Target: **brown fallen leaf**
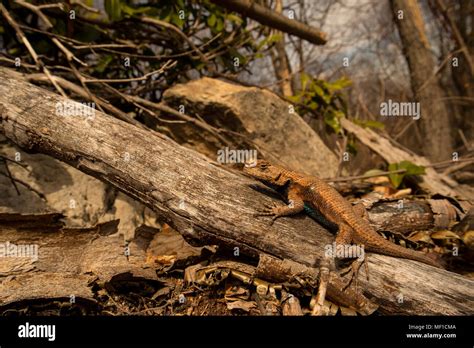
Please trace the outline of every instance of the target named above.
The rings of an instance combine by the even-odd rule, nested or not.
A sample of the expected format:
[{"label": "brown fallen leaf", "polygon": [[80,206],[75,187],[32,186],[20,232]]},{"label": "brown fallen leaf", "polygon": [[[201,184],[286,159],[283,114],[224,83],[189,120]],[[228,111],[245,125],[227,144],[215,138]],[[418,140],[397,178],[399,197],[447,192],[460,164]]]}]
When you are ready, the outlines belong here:
[{"label": "brown fallen leaf", "polygon": [[231,302],[227,302],[227,307],[229,310],[233,310],[238,309],[242,310],[246,312],[250,312],[251,310],[256,308],[257,306],[255,302],[251,301],[236,300],[236,301]]},{"label": "brown fallen leaf", "polygon": [[467,231],[462,237],[462,239],[465,245],[470,249],[474,249],[474,231]]}]

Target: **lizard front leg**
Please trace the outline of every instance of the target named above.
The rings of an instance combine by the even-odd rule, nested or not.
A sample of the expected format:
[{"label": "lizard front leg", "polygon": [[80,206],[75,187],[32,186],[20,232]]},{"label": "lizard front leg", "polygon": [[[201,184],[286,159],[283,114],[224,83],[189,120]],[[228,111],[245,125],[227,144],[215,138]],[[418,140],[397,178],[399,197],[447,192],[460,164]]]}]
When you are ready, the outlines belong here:
[{"label": "lizard front leg", "polygon": [[278,218],[280,217],[294,215],[303,211],[304,209],[304,202],[296,191],[292,190],[289,190],[288,195],[288,205],[279,206],[274,203],[273,202],[273,206],[268,206],[266,205],[264,209],[255,214],[255,216],[270,216],[272,219],[272,223]]}]

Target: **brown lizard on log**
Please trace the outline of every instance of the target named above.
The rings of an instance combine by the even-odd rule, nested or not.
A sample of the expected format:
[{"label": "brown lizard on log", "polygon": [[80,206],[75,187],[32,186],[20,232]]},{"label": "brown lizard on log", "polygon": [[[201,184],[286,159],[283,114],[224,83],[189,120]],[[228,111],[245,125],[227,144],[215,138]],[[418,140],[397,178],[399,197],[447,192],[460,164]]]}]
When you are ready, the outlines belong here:
[{"label": "brown lizard on log", "polygon": [[280,191],[283,190],[289,204],[281,206],[266,207],[259,216],[272,216],[272,221],[280,217],[293,215],[305,211],[305,204],[315,211],[319,213],[327,220],[338,227],[338,232],[335,241],[336,245],[347,245],[354,244],[363,246],[364,250],[395,257],[410,259],[444,269],[444,262],[438,254],[416,251],[402,247],[383,238],[372,228],[364,216],[366,212],[362,205],[353,206],[332,187],[322,180],[316,177],[312,177],[288,170],[280,166],[271,164],[264,160],[258,160],[245,165],[243,172]]}]

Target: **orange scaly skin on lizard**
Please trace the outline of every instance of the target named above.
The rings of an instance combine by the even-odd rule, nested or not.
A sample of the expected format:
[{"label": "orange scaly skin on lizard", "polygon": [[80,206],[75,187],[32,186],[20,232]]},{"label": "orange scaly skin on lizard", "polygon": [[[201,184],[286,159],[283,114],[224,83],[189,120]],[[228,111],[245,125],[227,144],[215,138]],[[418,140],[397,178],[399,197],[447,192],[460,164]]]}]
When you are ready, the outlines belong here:
[{"label": "orange scaly skin on lizard", "polygon": [[385,239],[378,234],[361,215],[356,213],[352,205],[339,194],[335,189],[319,178],[308,176],[291,171],[263,160],[259,160],[252,165],[246,164],[244,168],[245,173],[267,184],[281,188],[287,188],[287,199],[291,203],[287,206],[276,206],[266,211],[265,215],[272,216],[274,220],[279,217],[293,215],[303,211],[305,203],[322,214],[325,218],[340,227],[336,238],[336,244],[353,244],[363,245],[365,250],[391,256],[409,259],[425,263],[436,267],[443,268],[442,263],[437,260],[437,255],[420,252],[404,248]]}]

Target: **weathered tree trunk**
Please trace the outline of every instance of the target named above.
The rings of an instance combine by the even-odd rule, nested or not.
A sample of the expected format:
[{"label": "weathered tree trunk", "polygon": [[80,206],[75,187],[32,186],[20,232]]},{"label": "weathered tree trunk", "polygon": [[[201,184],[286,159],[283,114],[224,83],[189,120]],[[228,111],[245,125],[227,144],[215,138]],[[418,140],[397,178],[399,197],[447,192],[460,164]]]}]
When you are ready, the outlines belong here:
[{"label": "weathered tree trunk", "polygon": [[[74,116],[63,116],[57,113],[56,104],[71,101],[32,85],[10,69],[0,68],[0,131],[9,139],[28,151],[48,154],[73,166],[82,171],[114,186],[153,209],[167,222],[185,237],[203,244],[217,244],[239,250],[251,256],[269,255],[281,259],[286,259],[311,267],[319,264],[323,260],[325,247],[334,242],[334,237],[308,217],[283,218],[270,225],[268,219],[254,217],[255,209],[265,204],[270,204],[273,199],[255,190],[257,182],[219,166],[198,153],[180,146],[164,136],[126,123],[96,111],[93,118]],[[381,312],[403,314],[474,314],[474,282],[462,276],[413,261],[371,254],[367,258],[370,271],[370,282],[361,274],[359,283],[367,296],[371,296],[381,305]]]},{"label": "weathered tree trunk", "polygon": [[474,3],[470,1],[461,1],[457,10],[453,16],[458,19],[453,21],[450,14],[450,9],[446,9],[445,13],[450,22],[451,29],[457,45],[453,50],[462,49],[463,54],[456,55],[458,62],[457,66],[451,66],[451,73],[458,92],[461,96],[465,98],[461,103],[458,101],[460,113],[458,119],[459,130],[464,136],[463,143],[470,149],[474,149],[474,123],[472,119],[472,100],[474,100],[474,70],[473,66],[474,56],[474,36],[472,33],[472,23],[474,20]]},{"label": "weathered tree trunk", "polygon": [[442,161],[452,158],[452,139],[450,121],[449,117],[450,113],[445,103],[442,99],[445,95],[439,84],[438,78],[434,75],[436,66],[424,28],[424,23],[420,7],[416,1],[406,0],[391,0],[391,4],[395,22],[398,29],[409,68],[412,88],[415,99],[421,104],[421,114],[420,123],[423,134],[424,144],[424,153],[433,161]]},{"label": "weathered tree trunk", "polygon": [[[271,51],[272,57],[272,62],[274,69],[276,78],[277,78],[280,90],[283,96],[288,97],[293,95],[292,81],[291,74],[291,68],[287,53],[285,47],[285,37],[283,32],[274,32],[281,35],[281,39],[275,44],[275,48]],[[278,0],[276,3],[275,12],[282,14],[282,0]]]}]

